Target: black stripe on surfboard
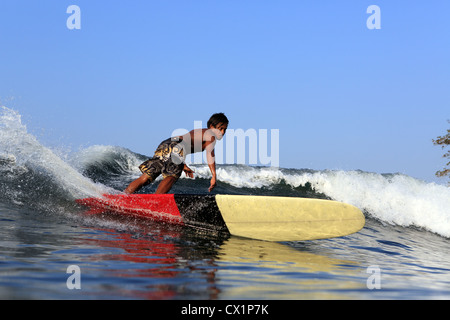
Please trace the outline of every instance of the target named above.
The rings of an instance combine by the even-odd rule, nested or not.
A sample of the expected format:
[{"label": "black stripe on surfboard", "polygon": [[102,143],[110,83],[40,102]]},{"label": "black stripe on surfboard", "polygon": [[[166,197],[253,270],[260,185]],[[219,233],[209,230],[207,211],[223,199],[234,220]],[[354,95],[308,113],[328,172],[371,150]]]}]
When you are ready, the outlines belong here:
[{"label": "black stripe on surfboard", "polygon": [[175,194],[174,197],[175,202],[183,219],[186,224],[209,229],[213,229],[217,231],[225,232],[229,232],[215,199],[215,195],[191,195]]}]

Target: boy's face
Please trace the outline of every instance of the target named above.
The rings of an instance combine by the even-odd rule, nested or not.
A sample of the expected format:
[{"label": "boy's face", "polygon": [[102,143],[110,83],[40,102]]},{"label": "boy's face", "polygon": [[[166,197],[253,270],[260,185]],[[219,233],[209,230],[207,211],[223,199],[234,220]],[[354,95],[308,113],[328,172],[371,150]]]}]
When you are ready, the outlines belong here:
[{"label": "boy's face", "polygon": [[216,127],[212,126],[210,128],[213,132],[217,140],[221,140],[225,134],[227,129],[227,124],[220,123],[215,126]]}]

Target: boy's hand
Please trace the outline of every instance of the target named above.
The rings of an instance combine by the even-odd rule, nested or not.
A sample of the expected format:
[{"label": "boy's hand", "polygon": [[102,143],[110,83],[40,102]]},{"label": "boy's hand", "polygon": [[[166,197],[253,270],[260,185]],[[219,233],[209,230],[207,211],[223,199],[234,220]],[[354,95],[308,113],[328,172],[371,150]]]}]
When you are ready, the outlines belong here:
[{"label": "boy's hand", "polygon": [[191,177],[189,178],[193,178],[195,176],[193,175],[194,173],[195,172],[186,165],[184,165],[183,171],[185,172],[186,176]]},{"label": "boy's hand", "polygon": [[208,190],[210,193],[212,190],[216,185],[216,178],[214,175],[211,180],[210,186]]}]

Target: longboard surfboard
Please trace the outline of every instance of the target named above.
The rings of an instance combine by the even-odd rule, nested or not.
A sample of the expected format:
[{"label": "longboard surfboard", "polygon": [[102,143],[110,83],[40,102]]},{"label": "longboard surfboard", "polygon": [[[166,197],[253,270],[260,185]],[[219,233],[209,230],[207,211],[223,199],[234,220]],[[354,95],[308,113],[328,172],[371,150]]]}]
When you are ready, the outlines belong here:
[{"label": "longboard surfboard", "polygon": [[94,212],[110,211],[122,214],[213,230],[227,233],[238,236],[269,241],[298,241],[331,238],[345,236],[357,232],[362,229],[365,223],[365,218],[361,210],[351,205],[336,201],[306,198],[240,195],[196,195],[174,194],[133,194],[129,195],[117,194],[106,194],[102,197],[79,199],[75,201],[86,206]]}]

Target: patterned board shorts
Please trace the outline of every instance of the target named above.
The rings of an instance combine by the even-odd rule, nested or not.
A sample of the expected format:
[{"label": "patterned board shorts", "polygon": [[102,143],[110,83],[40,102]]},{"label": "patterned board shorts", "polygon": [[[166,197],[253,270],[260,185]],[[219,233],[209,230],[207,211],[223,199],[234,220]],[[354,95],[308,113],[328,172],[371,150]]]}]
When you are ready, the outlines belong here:
[{"label": "patterned board shorts", "polygon": [[139,168],[141,172],[147,174],[150,178],[149,182],[153,182],[162,173],[163,178],[170,177],[174,177],[178,179],[182,174],[184,166],[184,150],[178,139],[169,138],[163,141],[156,150],[153,157],[147,160],[140,165]]}]

